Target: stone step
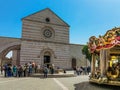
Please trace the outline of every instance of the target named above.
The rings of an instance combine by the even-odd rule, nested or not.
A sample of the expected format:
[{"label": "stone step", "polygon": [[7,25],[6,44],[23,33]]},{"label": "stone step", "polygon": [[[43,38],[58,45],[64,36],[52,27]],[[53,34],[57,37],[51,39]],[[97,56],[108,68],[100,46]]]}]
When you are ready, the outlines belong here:
[{"label": "stone step", "polygon": [[[75,77],[75,75],[73,74],[68,74],[60,73],[58,74],[48,74],[48,78],[54,78],[67,77]],[[37,74],[32,74],[31,77],[38,77],[43,78],[45,76],[43,74],[35,73]]]}]

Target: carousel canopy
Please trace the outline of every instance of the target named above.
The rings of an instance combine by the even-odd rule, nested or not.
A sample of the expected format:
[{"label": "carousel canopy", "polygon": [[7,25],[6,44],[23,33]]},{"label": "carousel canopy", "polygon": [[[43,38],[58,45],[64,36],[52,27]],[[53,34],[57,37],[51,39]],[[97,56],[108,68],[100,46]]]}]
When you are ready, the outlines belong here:
[{"label": "carousel canopy", "polygon": [[88,46],[91,53],[95,53],[93,52],[98,51],[102,49],[109,49],[115,46],[116,45],[120,45],[120,27],[118,28],[113,28],[112,30],[108,30],[104,36],[99,35],[99,36],[97,39],[95,36],[91,36],[89,39]]}]

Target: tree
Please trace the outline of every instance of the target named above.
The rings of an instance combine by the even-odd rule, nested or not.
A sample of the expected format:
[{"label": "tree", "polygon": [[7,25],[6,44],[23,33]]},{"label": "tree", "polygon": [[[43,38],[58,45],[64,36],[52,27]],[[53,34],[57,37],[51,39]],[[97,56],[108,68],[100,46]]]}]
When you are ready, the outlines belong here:
[{"label": "tree", "polygon": [[92,56],[88,49],[88,45],[85,45],[82,50],[82,52],[85,56],[85,58],[89,60],[89,61],[91,64]]}]

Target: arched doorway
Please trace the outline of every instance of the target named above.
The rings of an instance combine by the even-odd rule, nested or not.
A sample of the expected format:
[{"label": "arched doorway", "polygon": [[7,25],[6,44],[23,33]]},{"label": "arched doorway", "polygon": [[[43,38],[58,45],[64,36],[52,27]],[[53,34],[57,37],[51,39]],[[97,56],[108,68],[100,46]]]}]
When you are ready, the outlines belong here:
[{"label": "arched doorway", "polygon": [[2,66],[6,64],[12,64],[13,58],[12,60],[13,52],[11,51],[9,51],[6,55],[2,56],[1,64]]},{"label": "arched doorway", "polygon": [[72,58],[72,68],[75,69],[76,69],[76,58]]},{"label": "arched doorway", "polygon": [[44,54],[44,65],[46,65],[49,69],[49,67],[51,63],[51,53],[48,51],[47,50]]},{"label": "arched doorway", "polygon": [[40,62],[41,66],[46,65],[47,65],[48,68],[51,64],[54,64],[55,56],[56,58],[54,51],[53,50],[49,48],[47,48],[43,49],[40,53]]},{"label": "arched doorway", "polygon": [[[1,63],[0,64],[1,66],[5,64],[9,64],[10,62],[10,64],[19,65],[20,61],[20,45],[13,45],[15,46],[11,46],[3,50],[0,54],[0,61]],[[12,54],[10,58],[7,57],[8,53],[10,56],[10,52],[12,52]]]}]

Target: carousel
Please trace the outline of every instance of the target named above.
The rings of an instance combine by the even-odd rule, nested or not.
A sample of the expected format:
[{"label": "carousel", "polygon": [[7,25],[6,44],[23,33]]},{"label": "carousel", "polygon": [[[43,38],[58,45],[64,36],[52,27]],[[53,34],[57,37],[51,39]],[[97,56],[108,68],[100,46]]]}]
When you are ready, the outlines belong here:
[{"label": "carousel", "polygon": [[97,39],[95,36],[90,37],[89,40],[88,44],[89,50],[92,55],[91,70],[90,80],[88,81],[100,84],[102,84],[115,85],[120,86],[120,28],[113,28],[112,30],[108,30],[105,35],[101,36],[100,35]]}]

